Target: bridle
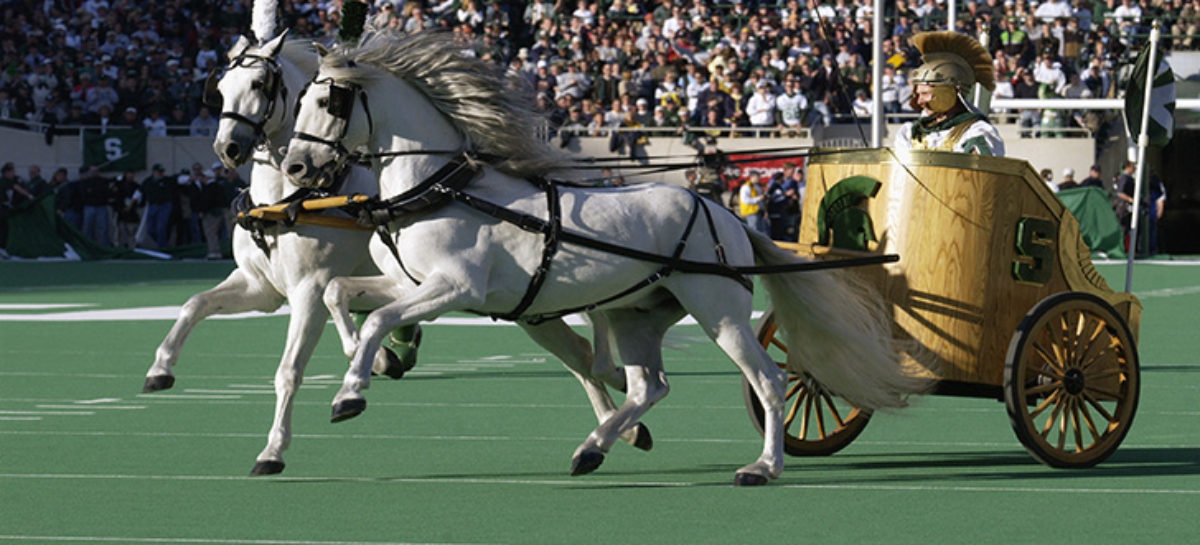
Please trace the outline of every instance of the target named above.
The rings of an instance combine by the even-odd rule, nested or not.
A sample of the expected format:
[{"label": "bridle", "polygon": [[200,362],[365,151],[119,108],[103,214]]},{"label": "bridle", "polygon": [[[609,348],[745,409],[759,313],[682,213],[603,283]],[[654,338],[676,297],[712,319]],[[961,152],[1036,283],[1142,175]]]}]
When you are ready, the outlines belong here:
[{"label": "bridle", "polygon": [[[213,69],[205,80],[203,99],[205,105],[220,112],[219,119],[230,119],[250,126],[254,131],[256,147],[266,143],[265,125],[274,115],[277,102],[288,102],[288,91],[283,79],[281,66],[274,57],[263,56],[243,53],[231,61],[227,67]],[[219,80],[231,69],[253,67],[255,62],[261,62],[267,73],[262,83],[256,80],[252,85],[252,89],[260,91],[267,97],[265,111],[255,119],[235,112],[222,110],[223,98],[218,87]]]},{"label": "bridle", "polygon": [[319,144],[332,149],[335,158],[317,167],[319,179],[332,180],[349,163],[382,156],[403,155],[408,152],[394,152],[366,155],[353,152],[345,147],[343,141],[349,131],[349,123],[354,107],[356,95],[360,101],[367,120],[369,134],[374,134],[374,124],[366,91],[359,85],[352,82],[340,83],[330,76],[319,80],[315,77],[308,82],[297,95],[294,108],[293,118],[298,120],[302,99],[313,84],[325,84],[329,86],[329,95],[323,104],[319,100],[318,105],[322,108],[340,124],[336,138],[328,139],[301,131],[294,131],[293,139]]}]

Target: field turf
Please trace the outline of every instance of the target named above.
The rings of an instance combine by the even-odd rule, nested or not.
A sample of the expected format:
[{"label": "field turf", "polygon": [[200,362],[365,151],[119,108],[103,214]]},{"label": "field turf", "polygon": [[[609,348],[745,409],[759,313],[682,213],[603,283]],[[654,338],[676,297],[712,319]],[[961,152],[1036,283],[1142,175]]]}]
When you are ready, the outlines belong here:
[{"label": "field turf", "polygon": [[[1138,264],[1133,289],[1144,304],[1140,344],[1142,383],[1139,411],[1124,445],[1106,462],[1090,470],[1055,470],[1029,458],[1013,434],[1002,402],[929,396],[900,412],[877,415],[859,439],[839,454],[824,458],[790,459],[783,477],[767,488],[731,488],[734,470],[757,457],[762,445],[742,406],[739,374],[694,325],[673,328],[664,354],[672,392],[643,419],[654,433],[655,447],[648,454],[618,443],[597,473],[568,477],[571,452],[596,424],[580,388],[557,362],[510,325],[478,321],[427,325],[418,368],[401,381],[375,380],[367,393],[370,407],[360,418],[330,425],[329,404],[346,364],[329,324],[296,404],[293,440],[282,476],[246,477],[264,443],[273,410],[272,379],[287,322],[284,316],[213,320],[200,324],[184,347],[173,390],[148,396],[139,393],[145,373],[177,307],[191,294],[215,284],[233,266],[228,263],[0,263],[0,544],[139,543],[209,544],[476,543],[550,544],[933,543],[1194,543],[1200,526],[1200,352],[1200,266],[1174,263]],[[1122,286],[1123,265],[1098,266],[1114,288]]]}]

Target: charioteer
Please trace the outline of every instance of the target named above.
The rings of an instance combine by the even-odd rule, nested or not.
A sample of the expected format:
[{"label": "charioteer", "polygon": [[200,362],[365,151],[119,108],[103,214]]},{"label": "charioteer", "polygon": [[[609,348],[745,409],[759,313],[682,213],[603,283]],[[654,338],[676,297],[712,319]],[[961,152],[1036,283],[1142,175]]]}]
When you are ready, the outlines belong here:
[{"label": "charioteer", "polygon": [[1004,143],[997,129],[989,123],[985,114],[971,105],[967,98],[977,82],[991,92],[995,87],[992,57],[980,43],[968,35],[944,31],[915,34],[913,43],[922,54],[923,64],[912,72],[910,80],[914,86],[910,106],[922,113],[918,120],[906,123],[895,136],[893,146],[896,150],[936,150],[996,156],[1005,156]]}]

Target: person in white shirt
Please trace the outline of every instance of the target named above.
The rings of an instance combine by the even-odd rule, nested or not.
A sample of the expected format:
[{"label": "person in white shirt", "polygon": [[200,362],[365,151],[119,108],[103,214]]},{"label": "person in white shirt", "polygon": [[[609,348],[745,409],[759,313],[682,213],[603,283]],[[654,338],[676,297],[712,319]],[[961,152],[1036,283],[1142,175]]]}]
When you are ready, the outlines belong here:
[{"label": "person in white shirt", "polygon": [[1069,4],[1063,0],[1047,0],[1038,6],[1033,15],[1045,22],[1049,23],[1059,18],[1069,18],[1073,16],[1072,10]]},{"label": "person in white shirt", "polygon": [[785,132],[794,133],[799,130],[805,112],[808,108],[808,101],[804,94],[799,91],[798,85],[793,76],[789,74],[784,79],[784,93],[776,98],[776,108],[780,115],[781,123]]},{"label": "person in white shirt", "polygon": [[150,108],[148,115],[142,122],[143,126],[147,129],[148,136],[167,136],[167,126],[165,120],[160,115],[156,108]]},{"label": "person in white shirt", "polygon": [[1005,155],[1003,140],[995,127],[988,122],[986,116],[968,104],[965,98],[977,82],[989,91],[995,89],[993,60],[987,50],[972,37],[954,32],[921,32],[911,39],[922,55],[923,64],[910,73],[910,82],[913,86],[913,95],[909,105],[921,112],[922,118],[904,124],[896,134],[893,145],[898,151],[919,150],[936,150],[999,156]]},{"label": "person in white shirt", "polygon": [[1115,19],[1119,21],[1131,20],[1135,22],[1139,21],[1142,15],[1142,11],[1140,7],[1131,0],[1121,0],[1121,5],[1117,7],[1111,12],[1111,16]]},{"label": "person in white shirt", "polygon": [[1050,54],[1044,54],[1042,58],[1035,67],[1033,73],[1036,82],[1049,85],[1052,90],[1055,90],[1062,86],[1066,83],[1066,78],[1060,64],[1056,62],[1054,62]]},{"label": "person in white shirt", "polygon": [[[760,129],[769,129],[775,125],[776,100],[770,89],[770,82],[760,79],[756,86],[756,91],[747,102],[746,113],[751,125]],[[758,136],[765,137],[770,135],[769,131],[760,130]]]},{"label": "person in white shirt", "polygon": [[873,100],[867,95],[866,91],[862,89],[858,89],[855,93],[855,97],[852,103],[852,108],[853,112],[856,117],[871,117],[873,108]]}]

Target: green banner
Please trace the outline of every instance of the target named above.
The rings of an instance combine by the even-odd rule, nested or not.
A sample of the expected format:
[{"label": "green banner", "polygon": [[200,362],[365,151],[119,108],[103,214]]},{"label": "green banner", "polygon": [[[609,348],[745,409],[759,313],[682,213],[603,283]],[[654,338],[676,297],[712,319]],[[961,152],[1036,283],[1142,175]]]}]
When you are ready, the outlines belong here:
[{"label": "green banner", "polygon": [[147,143],[147,130],[140,128],[130,129],[108,129],[104,132],[93,130],[84,131],[83,162],[85,166],[99,166],[101,171],[109,172],[141,171],[146,169]]}]

